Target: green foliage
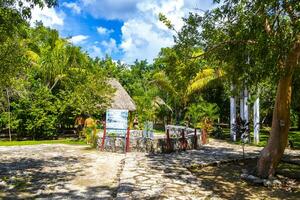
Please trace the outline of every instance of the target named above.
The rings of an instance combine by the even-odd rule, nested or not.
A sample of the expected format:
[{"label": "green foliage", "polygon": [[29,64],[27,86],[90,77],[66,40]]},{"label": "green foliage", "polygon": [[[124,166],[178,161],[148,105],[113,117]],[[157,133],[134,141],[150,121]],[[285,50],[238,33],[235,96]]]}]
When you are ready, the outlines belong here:
[{"label": "green foliage", "polygon": [[200,100],[196,103],[190,105],[186,113],[185,118],[188,122],[190,124],[194,127],[199,127],[208,129],[208,125],[209,127],[213,122],[215,120],[219,118],[219,108],[216,104],[207,102],[205,101],[201,98],[198,99]]},{"label": "green foliage", "polygon": [[[57,129],[72,126],[76,115],[85,113],[94,114],[102,114],[110,102],[112,88],[106,84],[106,76],[105,72],[98,63],[91,59],[77,47],[73,46],[59,36],[57,31],[38,25],[35,29],[27,28],[27,34],[23,39],[10,42],[15,42],[16,46],[6,44],[9,40],[0,46],[1,48],[12,49],[6,58],[0,61],[4,63],[2,68],[8,76],[7,79],[0,85],[6,90],[10,91],[8,98],[5,92],[0,97],[2,105],[1,124],[3,128],[8,128],[7,123],[19,137],[44,138],[56,137],[57,133]],[[11,106],[8,111],[7,101],[11,100]],[[9,121],[6,113],[11,113],[11,118]],[[18,56],[18,58],[13,57]]]},{"label": "green foliage", "polygon": [[116,71],[118,71],[115,77],[119,79],[121,83],[135,102],[137,109],[138,118],[140,123],[143,124],[143,122],[150,120],[151,122],[157,118],[157,114],[164,106],[155,104],[155,100],[160,91],[153,84],[153,76],[154,70],[153,65],[148,64],[147,61],[136,61],[133,65],[129,66],[125,66],[120,64],[120,63],[116,65]]},{"label": "green foliage", "polygon": [[171,22],[171,21],[167,19],[167,18],[164,14],[160,13],[159,14],[159,20],[166,25],[169,29],[173,29],[174,31],[174,26]]},{"label": "green foliage", "polygon": [[291,127],[297,127],[299,122],[299,113],[296,111],[292,109],[291,109],[290,113],[291,117]]},{"label": "green foliage", "polygon": [[[275,84],[282,73],[279,60],[284,60],[299,32],[299,20],[292,19],[286,3],[290,4],[295,12],[299,12],[299,7],[295,0],[280,4],[278,1],[241,1],[225,0],[223,4],[202,16],[192,13],[184,19],[184,25],[180,31],[175,30],[173,24],[163,14],[159,14],[159,20],[165,24],[168,28],[175,31],[174,39],[175,43],[174,47],[163,48],[152,65],[144,61],[137,61],[131,66],[115,62],[108,56],[104,59],[92,59],[78,47],[71,45],[67,40],[60,38],[57,31],[45,27],[38,22],[35,28],[29,28],[27,21],[31,15],[31,9],[35,6],[54,6],[57,2],[53,0],[28,0],[25,5],[22,0],[0,0],[0,71],[2,75],[0,82],[0,126],[4,129],[11,128],[20,136],[29,136],[33,138],[50,137],[55,136],[58,128],[73,126],[75,115],[87,113],[99,116],[104,112],[110,102],[111,94],[115,91],[106,84],[107,78],[117,78],[135,101],[140,123],[148,120],[163,123],[171,123],[175,119],[177,123],[186,119],[194,126],[207,126],[219,117],[224,121],[228,120],[229,111],[228,100],[230,93],[229,87],[232,82],[237,85],[237,90],[244,89],[245,83],[253,95],[249,102],[253,102],[256,96],[261,96],[261,114],[263,119],[270,119],[272,111],[276,89]],[[299,124],[299,93],[294,93],[293,100],[292,120],[294,125]],[[299,70],[296,70],[293,85],[295,89],[299,88]],[[266,22],[270,27],[272,34],[266,29]],[[11,102],[10,108],[7,102]]]},{"label": "green foliage", "polygon": [[206,68],[208,69],[204,69],[198,72],[194,79],[190,81],[190,85],[188,86],[187,91],[188,95],[192,94],[198,91],[200,91],[211,85],[208,84],[213,84],[213,83],[217,84],[218,82],[214,80],[220,79],[223,75],[223,74],[220,69]]},{"label": "green foliage", "polygon": [[20,132],[25,131],[27,136],[31,136],[34,140],[42,136],[49,137],[54,136],[56,128],[58,121],[57,114],[58,116],[58,109],[55,103],[56,99],[54,95],[52,95],[50,90],[46,87],[36,83],[35,87],[24,97],[19,99],[19,101],[14,102],[12,106],[13,110],[12,115],[19,119],[19,126],[18,128]]},{"label": "green foliage", "polygon": [[203,31],[201,34],[201,41],[207,51],[206,55],[209,59],[214,61],[218,60],[225,63],[225,69],[231,80],[242,87],[245,83],[249,86],[253,86],[270,77],[276,81],[281,75],[285,73],[283,65],[299,34],[300,30],[300,24],[299,17],[294,17],[295,13],[299,12],[299,7],[297,1],[261,1],[257,0],[253,1],[248,0],[244,1],[225,0],[223,4],[210,12],[207,12],[204,17],[199,17]]},{"label": "green foliage", "polygon": [[[154,64],[156,71],[153,76],[153,83],[161,90],[161,94],[159,95],[166,103],[172,107],[173,113],[173,117],[176,119],[177,123],[184,117],[184,112],[188,105],[189,101],[189,97],[188,88],[192,80],[196,75],[199,70],[205,66],[205,62],[196,59],[188,59],[186,54],[179,53],[175,47],[171,48],[163,48],[160,53]],[[199,52],[200,50],[194,49],[193,52]]]},{"label": "green foliage", "polygon": [[[247,86],[253,96],[249,103],[253,103],[256,97],[260,96],[261,108],[261,115],[264,122],[270,123],[271,121],[277,82],[282,75],[293,72],[286,70],[290,64],[287,60],[295,44],[300,39],[300,20],[298,14],[300,10],[298,1],[261,1],[257,0],[253,1],[248,0],[244,1],[225,0],[219,5],[210,11],[205,12],[203,16],[191,13],[185,20],[185,24],[182,29],[175,37],[176,44],[175,49],[181,55],[185,55],[185,59],[205,59],[210,66],[220,68],[225,72],[226,76],[223,84],[228,98],[230,94],[229,85],[233,82],[236,86],[235,94],[237,94]],[[294,89],[292,106],[294,114],[299,116],[300,111],[298,103],[297,80],[295,81],[299,75],[299,64],[295,69],[297,75],[294,75],[293,87]],[[206,84],[212,77],[207,75],[207,78],[202,79],[190,85],[190,89],[205,89]],[[204,52],[194,56],[191,50],[196,48],[202,48]],[[210,90],[202,90],[203,96],[210,96]],[[221,102],[218,102],[222,112],[223,107]],[[211,102],[215,102],[215,97],[213,97]],[[293,117],[294,124],[297,118]],[[221,1],[213,1],[217,4]]]}]

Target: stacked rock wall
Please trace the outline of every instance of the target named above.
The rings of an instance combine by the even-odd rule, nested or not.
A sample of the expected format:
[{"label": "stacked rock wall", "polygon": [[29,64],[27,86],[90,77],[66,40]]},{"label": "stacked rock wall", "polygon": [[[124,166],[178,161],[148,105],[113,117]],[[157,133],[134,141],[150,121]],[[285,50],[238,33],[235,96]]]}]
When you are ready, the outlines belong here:
[{"label": "stacked rock wall", "polygon": [[[195,135],[191,134],[183,139],[179,137],[171,137],[168,141],[166,136],[162,137],[154,137],[153,139],[141,137],[130,137],[129,151],[134,152],[140,152],[163,153],[168,153],[173,152],[193,149],[201,145],[201,134],[197,134],[197,139],[195,140]],[[105,143],[103,151],[118,152],[125,152],[125,146],[126,142],[124,137],[105,137]],[[98,142],[98,146],[101,146],[102,136],[99,136]],[[197,144],[195,145],[195,141]]]}]

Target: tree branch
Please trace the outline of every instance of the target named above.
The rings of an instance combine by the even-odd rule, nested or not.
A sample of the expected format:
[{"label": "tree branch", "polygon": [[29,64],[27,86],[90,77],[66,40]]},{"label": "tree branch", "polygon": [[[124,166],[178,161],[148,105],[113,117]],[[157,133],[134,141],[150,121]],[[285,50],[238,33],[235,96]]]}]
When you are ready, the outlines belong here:
[{"label": "tree branch", "polygon": [[222,42],[214,46],[206,51],[202,54],[195,56],[190,57],[191,59],[195,59],[206,56],[208,54],[222,47],[223,47],[228,44],[256,44],[257,42],[253,40],[230,40],[228,41]]},{"label": "tree branch", "polygon": [[294,45],[289,55],[288,56],[286,64],[287,69],[288,67],[288,72],[293,72],[294,68],[298,67],[300,63],[300,34],[298,34],[296,38],[297,38],[295,42],[294,41]]},{"label": "tree branch", "polygon": [[268,18],[266,17],[265,19],[264,28],[268,35],[269,33],[269,35],[273,34],[273,32],[270,25]]}]

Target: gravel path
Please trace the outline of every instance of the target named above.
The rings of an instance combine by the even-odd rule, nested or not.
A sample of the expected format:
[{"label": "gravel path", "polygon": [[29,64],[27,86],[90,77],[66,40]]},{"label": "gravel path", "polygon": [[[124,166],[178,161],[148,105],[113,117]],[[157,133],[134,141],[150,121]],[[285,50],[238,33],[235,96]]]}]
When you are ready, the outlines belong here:
[{"label": "gravel path", "polygon": [[[191,173],[187,168],[193,165],[208,165],[212,163],[216,164],[230,160],[242,158],[242,150],[240,146],[227,143],[215,140],[211,140],[209,144],[198,150],[193,150],[179,153],[150,155],[143,153],[135,153],[119,154],[98,152],[85,146],[59,145],[44,145],[13,147],[0,147],[0,198],[9,199],[30,199],[34,198],[43,199],[203,199],[207,198],[219,199],[213,192],[206,189],[201,185],[201,180]],[[257,147],[245,146],[246,157],[254,157],[258,156],[261,148]],[[299,151],[293,151],[287,150],[288,155],[299,160]]]},{"label": "gravel path", "polygon": [[[121,175],[121,180],[117,195],[117,199],[201,199],[212,198],[214,194],[201,186],[201,180],[192,174],[187,168],[195,164],[208,165],[214,163],[224,162],[235,159],[242,159],[242,150],[240,146],[228,144],[223,142],[216,141],[212,141],[207,145],[198,150],[193,150],[185,152],[166,154],[149,155],[140,153],[135,153],[127,154],[125,165]],[[248,146],[246,149],[246,157],[254,157],[258,155],[261,149],[261,148]]]},{"label": "gravel path", "polygon": [[35,198],[48,199],[87,199],[100,198],[109,199],[115,195],[118,185],[118,175],[124,156],[123,154],[102,153],[95,150],[91,150],[86,146],[81,146],[57,144],[53,145],[42,145],[11,147],[0,147],[0,198],[9,199],[31,199]]}]

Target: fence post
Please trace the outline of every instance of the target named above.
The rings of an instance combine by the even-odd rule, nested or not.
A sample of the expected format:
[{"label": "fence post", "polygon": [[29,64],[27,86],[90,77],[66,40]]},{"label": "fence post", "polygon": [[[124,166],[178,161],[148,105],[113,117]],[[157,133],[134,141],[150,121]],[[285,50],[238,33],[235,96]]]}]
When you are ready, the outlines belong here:
[{"label": "fence post", "polygon": [[130,142],[130,129],[128,126],[127,130],[126,139],[126,148],[125,153],[130,151],[130,144],[129,146]]},{"label": "fence post", "polygon": [[197,135],[197,130],[195,127],[194,134],[194,149],[197,149],[197,145],[198,147],[197,142],[197,138],[198,140]]},{"label": "fence post", "polygon": [[182,129],[181,134],[182,138],[181,139],[181,150],[184,150],[184,152],[187,148],[187,141],[185,137],[185,131],[186,130]]},{"label": "fence post", "polygon": [[167,129],[167,134],[166,132],[167,136],[167,152],[171,152],[171,143],[170,138],[169,129]]}]

